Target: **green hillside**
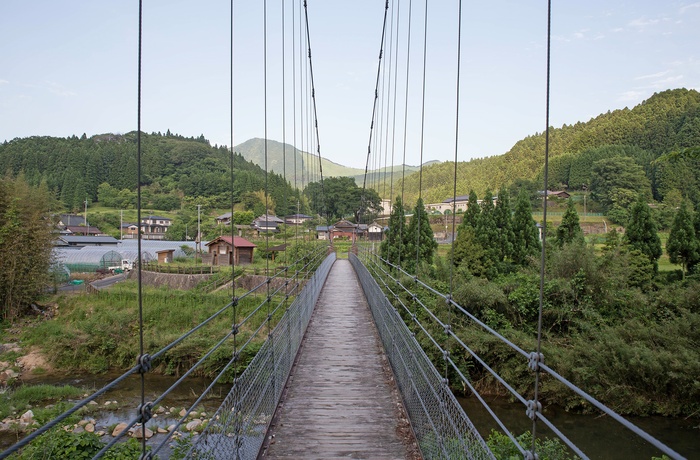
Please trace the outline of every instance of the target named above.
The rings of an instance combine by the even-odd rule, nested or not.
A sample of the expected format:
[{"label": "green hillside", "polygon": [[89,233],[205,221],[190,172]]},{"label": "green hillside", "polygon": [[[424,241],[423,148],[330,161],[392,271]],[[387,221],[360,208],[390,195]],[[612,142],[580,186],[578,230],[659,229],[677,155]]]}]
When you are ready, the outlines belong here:
[{"label": "green hillside", "polygon": [[[599,154],[587,157],[593,150],[606,146],[625,146],[639,148],[647,154],[635,154],[635,159],[646,171],[656,200],[663,200],[664,194],[673,189],[678,189],[683,195],[692,195],[691,190],[697,190],[696,174],[687,175],[689,164],[655,165],[652,161],[663,154],[682,148],[700,145],[700,93],[694,90],[676,89],[658,93],[633,108],[610,111],[588,121],[550,129],[550,175],[549,188],[566,188],[579,191],[584,183],[590,183],[591,160]],[[537,133],[519,141],[503,155],[458,163],[457,195],[465,195],[473,188],[481,197],[487,189],[495,191],[518,180],[541,181],[544,160],[545,137],[543,133]],[[426,202],[439,202],[452,195],[454,163],[447,162],[423,168],[423,197]],[[405,179],[405,201],[412,205],[418,195],[418,178],[414,176]],[[573,168],[574,176],[570,177]]]},{"label": "green hillside", "polygon": [[[28,183],[34,186],[44,183],[63,204],[66,210],[81,210],[85,200],[120,209],[134,209],[136,204],[137,164],[136,132],[64,138],[38,136],[14,140],[0,144],[0,172],[13,176],[23,174]],[[212,147],[203,136],[186,138],[169,132],[163,135],[159,133],[142,134],[142,208],[166,211],[180,209],[182,205],[200,205],[205,209],[230,207],[231,197],[230,153],[226,147]],[[258,166],[237,154],[233,156],[235,174],[233,183],[234,199],[248,209],[264,212],[261,195],[267,181],[272,202],[276,205],[275,211],[281,215],[295,213],[299,193],[277,173],[267,174]]]}]

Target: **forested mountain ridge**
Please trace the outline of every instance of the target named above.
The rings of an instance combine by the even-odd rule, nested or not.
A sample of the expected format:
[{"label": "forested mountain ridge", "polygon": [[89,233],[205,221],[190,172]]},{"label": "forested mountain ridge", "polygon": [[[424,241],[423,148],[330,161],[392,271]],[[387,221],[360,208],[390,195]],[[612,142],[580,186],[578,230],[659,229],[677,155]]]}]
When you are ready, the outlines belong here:
[{"label": "forested mountain ridge", "polygon": [[[626,108],[605,113],[587,121],[550,129],[550,188],[567,187],[571,190],[580,189],[584,182],[580,177],[570,184],[568,174],[573,162],[586,152],[606,146],[632,146],[649,153],[645,159],[638,155],[636,161],[643,167],[651,181],[655,199],[660,200],[664,198],[664,187],[655,181],[662,176],[672,176],[668,170],[664,171],[653,165],[653,160],[664,154],[677,149],[700,145],[700,93],[694,90],[676,89],[658,93],[631,109]],[[519,179],[537,180],[541,178],[544,161],[545,139],[544,133],[537,133],[519,141],[504,155],[472,160],[467,162],[458,162],[458,174],[457,195],[465,195],[473,188],[480,197],[488,189],[496,191],[502,186],[511,184]],[[452,178],[454,163],[446,162],[423,168],[423,197],[426,202],[438,202],[452,196]],[[410,205],[418,197],[418,177],[407,177],[405,181],[405,199]],[[694,178],[686,187],[698,188]]]},{"label": "forested mountain ridge", "polygon": [[[0,144],[0,173],[15,176],[23,174],[28,183],[35,186],[43,182],[69,210],[81,210],[85,200],[99,201],[104,205],[125,209],[135,207],[137,166],[136,132],[64,138],[41,136],[17,139]],[[185,200],[196,200],[207,208],[225,208],[230,205],[231,155],[225,146],[211,146],[203,136],[186,138],[169,132],[165,134],[155,133],[150,134],[142,133],[142,205],[146,208],[165,210],[179,209]],[[265,172],[257,165],[244,159],[240,154],[234,154],[234,201],[246,203],[249,209],[262,200],[259,192],[265,188]],[[280,175],[271,172],[267,178],[271,198],[277,207],[275,211],[283,215],[295,212],[298,192]],[[293,204],[285,207],[284,202]]]},{"label": "forested mountain ridge", "polygon": [[[296,177],[296,184],[300,189],[310,182],[318,182],[320,178],[317,154],[304,152],[291,145],[268,139],[267,146],[267,162],[268,170],[281,174],[286,174],[287,179],[294,185]],[[331,161],[323,157],[325,152],[321,151],[321,164],[324,177],[340,177],[344,176],[351,177],[361,186],[364,180],[364,169],[348,167]],[[254,138],[237,145],[234,150],[239,153],[246,159],[264,168],[265,164],[265,140],[260,138]],[[382,180],[391,174],[391,166],[369,171],[368,181],[376,181],[376,175]],[[404,170],[407,175],[417,171],[420,167],[407,165]],[[394,175],[402,173],[402,165],[393,165]]]}]

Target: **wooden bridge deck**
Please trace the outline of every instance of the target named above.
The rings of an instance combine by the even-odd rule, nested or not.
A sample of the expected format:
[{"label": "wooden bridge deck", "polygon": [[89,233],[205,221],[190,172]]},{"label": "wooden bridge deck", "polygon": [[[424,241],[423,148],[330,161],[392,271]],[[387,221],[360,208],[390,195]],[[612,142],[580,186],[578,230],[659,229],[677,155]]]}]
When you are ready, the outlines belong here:
[{"label": "wooden bridge deck", "polygon": [[290,458],[319,459],[349,458],[382,459],[418,459],[420,455],[398,394],[367,303],[351,264],[346,260],[337,260],[334,265],[323,288],[279,407],[271,426],[261,458],[278,459]]}]

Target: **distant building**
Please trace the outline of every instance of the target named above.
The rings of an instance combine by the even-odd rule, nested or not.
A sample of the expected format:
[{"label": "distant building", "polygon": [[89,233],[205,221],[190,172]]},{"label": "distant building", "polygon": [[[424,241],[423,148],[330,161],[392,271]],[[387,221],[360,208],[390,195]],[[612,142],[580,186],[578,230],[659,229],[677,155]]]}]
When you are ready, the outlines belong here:
[{"label": "distant building", "polygon": [[[549,199],[553,197],[555,198],[566,199],[570,198],[571,195],[567,192],[562,190],[556,191],[552,191],[548,190],[546,191],[547,199]],[[540,195],[544,195],[546,193],[542,191],[539,192]]]},{"label": "distant building", "polygon": [[302,224],[312,219],[312,216],[310,216],[303,214],[292,214],[294,215],[286,216],[285,219],[285,223],[291,225],[297,225]]},{"label": "distant building", "polygon": [[99,228],[92,226],[84,226],[67,226],[60,232],[63,234],[77,236],[98,236],[103,235]]},{"label": "distant building", "polygon": [[232,217],[232,212],[228,212],[214,218],[218,226],[219,225],[230,225]]},{"label": "distant building", "polygon": [[330,231],[330,227],[328,226],[318,226],[316,227],[317,239],[322,240],[327,240],[329,239]]},{"label": "distant building", "polygon": [[112,246],[116,247],[119,242],[120,241],[110,236],[82,236],[60,235],[53,245],[60,247],[70,247],[99,246]]},{"label": "distant building", "polygon": [[384,233],[382,226],[375,221],[368,226],[367,232],[369,241],[382,241]]},{"label": "distant building", "polygon": [[254,249],[257,245],[241,237],[235,236],[232,241],[232,236],[220,236],[211,241],[206,244],[211,260],[212,265],[232,265],[249,264],[253,262]]},{"label": "distant building", "polygon": [[257,231],[258,235],[265,233],[275,233],[279,231],[279,225],[284,223],[284,221],[276,216],[272,215],[263,215],[253,220],[252,227]]},{"label": "distant building", "polygon": [[[449,198],[440,203],[435,203],[427,204],[425,207],[427,211],[437,211],[443,214],[449,214],[453,212],[458,213],[465,212],[468,207],[468,195],[461,195],[454,198]],[[493,202],[495,206],[498,197],[497,196],[493,196]],[[483,200],[477,200],[477,204],[481,204]]]}]

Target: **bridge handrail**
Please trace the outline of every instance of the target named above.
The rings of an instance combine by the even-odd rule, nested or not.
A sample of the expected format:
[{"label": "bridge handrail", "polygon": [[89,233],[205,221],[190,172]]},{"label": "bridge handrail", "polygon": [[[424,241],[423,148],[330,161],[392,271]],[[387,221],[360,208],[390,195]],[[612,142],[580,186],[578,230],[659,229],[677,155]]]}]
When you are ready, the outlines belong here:
[{"label": "bridge handrail", "polygon": [[[422,281],[416,276],[407,272],[401,267],[388,261],[365,249],[363,253],[365,260],[371,263],[376,278],[380,278],[394,298],[399,299],[398,294],[391,290],[384,279],[388,279],[405,291],[409,297],[424,309],[436,323],[440,325],[449,337],[454,338],[460,346],[474,358],[519,401],[527,407],[530,418],[535,417],[544,423],[570,448],[582,458],[588,458],[584,453],[546,418],[538,408],[538,401],[529,401],[521,395],[488,365],[452,331],[450,325],[440,320],[435,313],[420,300],[415,292],[413,292],[381,265],[395,269],[399,273],[411,278],[418,285],[437,296],[441,297],[448,303],[502,342],[528,359],[530,369],[534,370],[533,366],[537,366],[558,381],[576,393],[602,412],[610,417],[673,459],[683,459],[683,456],[612,410],[578,387],[548,366],[534,353],[528,353],[481,321],[452,299],[450,295],[442,293]],[[468,381],[457,365],[449,356],[449,352],[442,347],[404,303],[400,301],[401,305],[425,334],[459,376],[461,381],[470,387],[479,400],[518,448],[525,454],[515,439],[503,425]]]},{"label": "bridge handrail", "polygon": [[350,260],[354,267],[364,291],[376,322],[379,334],[392,367],[397,384],[401,393],[415,434],[422,452],[425,458],[451,458],[469,453],[467,458],[479,459],[483,458],[494,459],[493,455],[467,416],[450,390],[446,379],[440,376],[429,358],[403,320],[396,309],[385,295],[369,271],[356,256],[351,254]]},{"label": "bridge handrail", "polygon": [[[325,280],[335,259],[335,252],[326,257],[282,316],[244,372],[235,380],[223,403],[212,417],[211,421],[186,454],[186,458],[196,458],[216,452],[223,452],[226,458],[253,458],[257,457],[273,414],[282,394],[282,390],[288,377],[305,331]],[[260,333],[264,324],[255,332]]]}]

